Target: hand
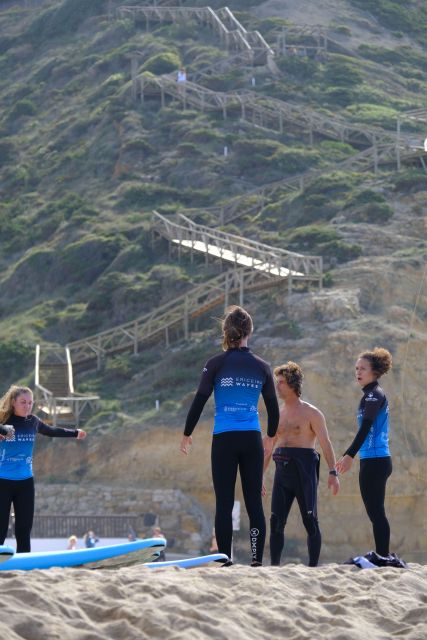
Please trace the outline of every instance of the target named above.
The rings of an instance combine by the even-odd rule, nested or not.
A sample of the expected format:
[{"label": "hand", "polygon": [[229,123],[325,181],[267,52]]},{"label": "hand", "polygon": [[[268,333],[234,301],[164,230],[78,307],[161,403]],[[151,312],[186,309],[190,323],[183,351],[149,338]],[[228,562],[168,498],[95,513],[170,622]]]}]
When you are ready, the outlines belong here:
[{"label": "hand", "polygon": [[261,493],[262,497],[265,497],[267,494],[266,487],[264,481],[263,481],[262,485],[262,489]]},{"label": "hand", "polygon": [[15,437],[15,429],[13,425],[11,425],[5,424],[1,427],[7,431],[7,433],[1,436],[1,440],[13,441]]},{"label": "hand", "polygon": [[332,495],[336,495],[338,492],[340,488],[340,483],[338,477],[333,475],[329,475],[328,478],[328,489],[332,490]]},{"label": "hand", "polygon": [[350,470],[353,462],[353,458],[352,457],[348,455],[344,455],[336,464],[336,468],[338,472],[338,473],[343,474]]},{"label": "hand", "polygon": [[186,455],[188,455],[192,444],[192,436],[186,436],[184,435],[181,441],[180,450],[180,451]]},{"label": "hand", "polygon": [[78,429],[77,432],[77,439],[80,440],[85,439],[87,435],[86,431],[82,430],[83,429]]},{"label": "hand", "polygon": [[271,456],[274,443],[274,438],[267,435],[263,437],[264,457],[268,457]]}]

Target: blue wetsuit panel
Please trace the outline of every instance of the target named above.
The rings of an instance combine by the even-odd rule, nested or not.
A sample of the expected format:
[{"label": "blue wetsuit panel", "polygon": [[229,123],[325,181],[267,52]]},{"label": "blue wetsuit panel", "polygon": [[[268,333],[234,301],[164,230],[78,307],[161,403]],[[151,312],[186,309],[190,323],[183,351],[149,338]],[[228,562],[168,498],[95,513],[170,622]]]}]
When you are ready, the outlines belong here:
[{"label": "blue wetsuit panel", "polygon": [[363,443],[360,448],[359,453],[361,459],[384,457],[390,456],[389,441],[389,407],[387,399],[381,387],[377,383],[373,383],[364,387],[364,395],[360,403],[357,416],[358,423],[360,428],[364,419],[371,419],[372,423],[368,433]]},{"label": "blue wetsuit panel", "polygon": [[264,399],[275,397],[275,388],[269,365],[264,360],[253,354],[247,347],[238,349],[231,349],[208,360],[204,368],[198,391],[205,396],[209,396],[214,390],[215,404],[215,416],[213,433],[217,434],[229,431],[261,430],[258,412],[258,403],[260,394],[263,394]]},{"label": "blue wetsuit panel", "polygon": [[26,418],[13,415],[7,420],[7,423],[13,425],[15,429],[15,435],[13,441],[6,440],[0,441],[0,478],[11,480],[24,480],[33,477],[33,453],[36,435],[38,433],[52,437],[77,437],[77,430],[73,429],[65,429],[57,427],[52,427],[44,423],[36,416],[30,415]]}]

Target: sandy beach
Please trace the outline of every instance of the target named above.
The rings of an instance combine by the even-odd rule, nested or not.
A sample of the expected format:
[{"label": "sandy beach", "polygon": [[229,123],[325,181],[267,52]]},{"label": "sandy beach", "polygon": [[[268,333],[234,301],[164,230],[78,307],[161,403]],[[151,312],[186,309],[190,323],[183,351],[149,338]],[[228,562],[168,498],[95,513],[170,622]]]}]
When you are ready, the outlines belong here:
[{"label": "sandy beach", "polygon": [[387,568],[361,570],[350,565],[327,564],[314,569],[295,564],[282,567],[264,567],[255,569],[242,565],[225,568],[217,566],[187,570],[174,568],[152,570],[140,565],[112,570],[58,569],[24,572],[5,572],[1,574],[3,615],[0,624],[0,639],[5,640],[133,640],[162,638],[174,640],[235,639],[240,640],[272,638],[303,639],[332,638],[342,640],[405,638],[424,640],[427,636],[427,566],[412,563],[407,570]]}]

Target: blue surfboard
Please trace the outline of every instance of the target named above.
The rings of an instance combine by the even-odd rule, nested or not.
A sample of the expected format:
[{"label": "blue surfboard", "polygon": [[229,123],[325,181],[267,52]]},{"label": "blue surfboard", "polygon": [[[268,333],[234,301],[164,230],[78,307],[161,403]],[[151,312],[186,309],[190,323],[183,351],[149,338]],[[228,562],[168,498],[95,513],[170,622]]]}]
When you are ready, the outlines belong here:
[{"label": "blue surfboard", "polygon": [[216,563],[225,562],[230,558],[225,554],[218,553],[202,556],[168,561],[144,563],[144,566],[153,569],[157,569],[167,567],[172,567],[189,568],[202,566],[211,563]]},{"label": "blue surfboard", "polygon": [[161,538],[149,538],[109,546],[70,550],[22,553],[17,554],[0,564],[0,570],[21,570],[44,569],[55,567],[61,567],[84,566],[88,568],[97,568],[103,566],[111,566],[111,561],[122,564],[118,559],[129,561],[132,557],[132,562],[145,562],[159,556],[160,551],[166,547],[166,540]]}]

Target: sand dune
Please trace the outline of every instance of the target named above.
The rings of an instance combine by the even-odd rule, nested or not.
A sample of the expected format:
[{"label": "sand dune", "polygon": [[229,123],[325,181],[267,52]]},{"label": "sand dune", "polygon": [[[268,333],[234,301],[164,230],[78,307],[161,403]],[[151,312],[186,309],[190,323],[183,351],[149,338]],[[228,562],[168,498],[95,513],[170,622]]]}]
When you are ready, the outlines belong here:
[{"label": "sand dune", "polygon": [[292,640],[326,638],[345,640],[364,640],[396,638],[427,639],[427,566],[412,564],[408,570],[387,568],[361,570],[353,566],[329,564],[313,569],[300,565],[254,569],[240,564],[229,568],[213,567],[187,570],[174,568],[151,570],[141,565],[113,570],[57,569],[38,571],[1,573],[3,617],[0,622],[0,639],[5,640],[115,640],[166,639],[175,640],[234,639],[238,640],[284,638]]}]

